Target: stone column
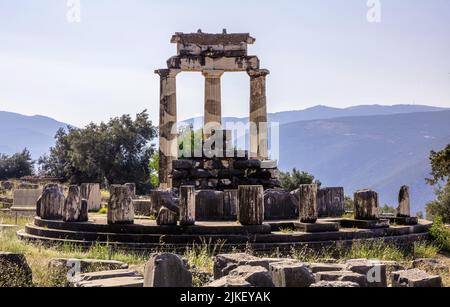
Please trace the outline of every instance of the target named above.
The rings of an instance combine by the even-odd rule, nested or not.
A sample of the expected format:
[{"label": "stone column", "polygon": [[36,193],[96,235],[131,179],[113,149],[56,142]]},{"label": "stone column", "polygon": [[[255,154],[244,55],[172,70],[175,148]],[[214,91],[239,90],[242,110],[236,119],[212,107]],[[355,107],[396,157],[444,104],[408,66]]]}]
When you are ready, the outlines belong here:
[{"label": "stone column", "polygon": [[399,194],[399,206],[397,210],[397,217],[401,217],[405,218],[407,217],[411,217],[410,202],[410,190],[408,186],[402,186],[400,191]]},{"label": "stone column", "polygon": [[238,197],[238,221],[243,225],[262,225],[264,221],[264,190],[262,186],[239,186]]},{"label": "stone column", "polygon": [[172,187],[170,176],[172,169],[172,161],[178,159],[177,138],[177,106],[176,83],[176,77],[180,70],[166,69],[162,69],[154,72],[160,75],[160,112],[159,135],[159,151],[160,155],[159,159],[159,177],[161,188],[167,189]]},{"label": "stone column", "polygon": [[305,223],[316,223],[318,216],[317,196],[318,188],[317,184],[311,184],[309,185],[301,185],[299,190],[300,192],[299,198],[299,202],[300,222]]},{"label": "stone column", "polygon": [[252,70],[248,71],[250,78],[250,122],[251,126],[250,133],[250,157],[257,159],[266,160],[269,158],[268,149],[268,121],[267,110],[266,87],[266,76],[270,74],[269,70],[263,69],[258,70]]},{"label": "stone column", "polygon": [[180,189],[180,226],[190,226],[195,224],[196,213],[195,202],[196,195],[195,194],[195,186],[181,186]]},{"label": "stone column", "polygon": [[357,220],[379,220],[379,204],[378,195],[376,192],[369,190],[360,190],[354,193],[355,218]]},{"label": "stone column", "polygon": [[116,185],[112,185],[110,189],[110,198],[108,204],[108,209],[107,220],[109,225],[134,224],[134,210],[131,193],[130,189],[126,186]]},{"label": "stone column", "polygon": [[221,94],[221,77],[225,71],[221,70],[205,70],[201,72],[205,78],[205,110],[204,119],[205,137],[207,138],[211,136],[213,130],[220,130],[222,123],[222,117]]}]

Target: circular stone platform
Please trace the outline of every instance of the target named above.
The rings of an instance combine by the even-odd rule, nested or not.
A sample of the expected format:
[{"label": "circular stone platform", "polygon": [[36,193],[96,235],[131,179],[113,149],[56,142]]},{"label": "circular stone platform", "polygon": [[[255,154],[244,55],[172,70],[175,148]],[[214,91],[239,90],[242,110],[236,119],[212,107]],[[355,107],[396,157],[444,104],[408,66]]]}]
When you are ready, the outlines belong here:
[{"label": "circular stone platform", "polygon": [[[295,230],[296,221],[280,221],[268,222],[260,226],[242,226],[235,222],[197,222],[195,226],[184,227],[176,226],[157,226],[155,221],[144,219],[136,219],[134,225],[108,225],[104,216],[98,216],[85,223],[67,223],[60,221],[51,221],[35,218],[34,224],[27,225],[24,230],[18,231],[18,236],[23,240],[42,244],[55,245],[68,243],[84,247],[88,247],[94,244],[108,244],[120,249],[133,250],[180,250],[195,244],[209,243],[222,245],[222,250],[243,250],[249,246],[256,251],[267,251],[276,249],[289,250],[293,247],[306,246],[313,248],[318,248],[340,244],[349,244],[355,240],[381,240],[403,244],[407,244],[428,238],[428,231],[432,223],[422,220],[417,226],[392,226],[388,228],[382,228],[365,230],[350,228],[342,228],[338,231],[317,233],[303,233]],[[333,222],[340,221],[333,218]]]}]

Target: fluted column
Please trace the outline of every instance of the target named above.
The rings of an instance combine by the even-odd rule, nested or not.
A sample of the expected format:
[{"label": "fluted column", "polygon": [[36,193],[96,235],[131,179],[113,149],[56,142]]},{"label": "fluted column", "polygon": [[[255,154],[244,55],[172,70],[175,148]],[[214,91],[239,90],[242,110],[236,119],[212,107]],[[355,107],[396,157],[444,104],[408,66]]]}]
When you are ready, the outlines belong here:
[{"label": "fluted column", "polygon": [[221,129],[222,119],[221,92],[221,77],[225,71],[221,70],[204,70],[202,73],[205,78],[205,109],[204,120],[205,136],[208,137],[211,135],[212,130],[216,130]]},{"label": "fluted column", "polygon": [[265,160],[269,158],[268,147],[268,121],[267,110],[266,87],[266,76],[270,74],[269,70],[263,69],[258,70],[252,70],[248,71],[250,78],[250,157],[256,159]]},{"label": "fluted column", "polygon": [[162,69],[154,72],[160,75],[160,112],[159,135],[159,172],[160,188],[172,188],[172,183],[170,177],[172,170],[172,161],[178,159],[177,136],[177,106],[176,83],[176,77],[180,70],[166,69]]}]

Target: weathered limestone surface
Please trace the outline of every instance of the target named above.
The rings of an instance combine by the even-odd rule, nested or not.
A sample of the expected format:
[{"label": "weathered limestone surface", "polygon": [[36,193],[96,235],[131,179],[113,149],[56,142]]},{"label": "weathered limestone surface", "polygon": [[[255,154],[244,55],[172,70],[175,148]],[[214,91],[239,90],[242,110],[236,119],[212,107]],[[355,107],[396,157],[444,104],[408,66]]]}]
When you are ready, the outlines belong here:
[{"label": "weathered limestone surface", "polygon": [[159,150],[160,154],[159,169],[159,179],[162,188],[171,188],[172,186],[171,180],[169,176],[172,172],[172,161],[178,159],[177,128],[177,107],[176,84],[176,77],[180,70],[168,69],[161,69],[154,72],[160,75],[160,113],[159,136]]},{"label": "weathered limestone surface", "polygon": [[374,261],[365,259],[354,259],[346,262],[345,270],[351,271],[366,276],[366,283],[368,287],[380,287],[384,288],[387,287],[387,269],[386,265],[378,261]]},{"label": "weathered limestone surface", "polygon": [[291,195],[291,194],[288,190],[280,189],[269,189],[264,191],[264,208],[265,220],[295,219],[299,216],[299,201]]},{"label": "weathered limestone surface", "polygon": [[356,273],[349,271],[337,271],[335,272],[320,272],[316,274],[316,282],[325,281],[331,281],[352,282],[357,284],[361,287],[367,287],[366,278],[363,274]]},{"label": "weathered limestone surface", "polygon": [[130,190],[128,187],[119,185],[112,185],[110,189],[110,198],[108,204],[108,214],[107,216],[108,220],[108,224],[112,225],[119,224],[134,224],[134,209]]},{"label": "weathered limestone surface", "polygon": [[250,157],[262,160],[266,160],[269,158],[268,147],[268,123],[267,110],[266,87],[266,77],[271,73],[265,69],[259,69],[257,70],[249,70],[248,73],[250,77],[250,126],[251,124],[250,133]]},{"label": "weathered limestone surface", "polygon": [[0,288],[7,287],[23,287],[32,286],[32,272],[23,254],[12,253],[0,252]]},{"label": "weathered limestone surface", "polygon": [[224,192],[219,191],[205,190],[196,191],[196,219],[200,221],[216,220],[221,219],[225,216],[224,211]]},{"label": "weathered limestone surface", "polygon": [[337,281],[321,281],[312,285],[311,284],[311,288],[358,288],[360,287],[359,284],[353,282]]},{"label": "weathered limestone surface", "polygon": [[101,197],[100,184],[94,183],[85,183],[80,185],[81,192],[81,196],[82,198],[87,200],[88,202],[88,210],[91,212],[98,212],[101,208]]},{"label": "weathered limestone surface", "polygon": [[132,198],[135,199],[137,195],[136,192],[136,184],[134,183],[126,183],[125,186],[126,186],[130,189]]},{"label": "weathered limestone surface", "polygon": [[38,199],[42,193],[42,189],[16,189],[13,193],[13,208],[36,208],[36,203]]},{"label": "weathered limestone surface", "polygon": [[67,274],[71,269],[75,268],[79,268],[81,273],[87,273],[107,271],[118,270],[123,270],[128,269],[128,264],[118,261],[107,260],[87,259],[75,259],[58,258],[54,259],[51,259],[48,265],[49,270],[53,273]]},{"label": "weathered limestone surface", "polygon": [[179,206],[179,202],[178,198],[169,191],[161,191],[158,198],[159,205],[160,209],[157,218],[157,224],[161,226],[172,226],[176,225],[179,219],[180,210]]},{"label": "weathered limestone surface", "polygon": [[360,220],[379,220],[379,201],[378,195],[376,192],[369,190],[360,190],[355,192],[354,196],[355,214],[355,219]]},{"label": "weathered limestone surface", "polygon": [[345,213],[344,202],[344,188],[340,187],[334,188],[323,188],[318,190],[317,198],[319,214],[319,217],[341,217]]},{"label": "weathered limestone surface", "polygon": [[178,221],[178,214],[175,212],[163,206],[162,206],[157,217],[157,225],[160,226],[176,226]]},{"label": "weathered limestone surface", "polygon": [[223,196],[223,217],[227,219],[233,220],[237,220],[238,200],[238,190],[225,190]]},{"label": "weathered limestone surface", "polygon": [[305,223],[316,223],[318,217],[317,196],[318,186],[314,184],[309,185],[301,185],[299,189],[300,195],[299,202],[300,222]]},{"label": "weathered limestone surface", "polygon": [[262,225],[264,221],[264,190],[262,186],[240,186],[238,199],[239,204],[238,209],[238,221],[243,225]]},{"label": "weathered limestone surface", "polygon": [[154,212],[153,208],[153,204],[152,200],[150,198],[146,199],[133,199],[133,205],[135,210],[135,214],[139,216],[151,216],[153,213],[156,217],[157,213]]},{"label": "weathered limestone surface", "polygon": [[411,217],[410,202],[410,190],[408,186],[402,186],[399,193],[399,205],[397,209],[397,217],[406,218]]},{"label": "weathered limestone surface", "polygon": [[145,266],[144,281],[144,287],[192,287],[192,273],[187,269],[186,265],[181,258],[177,255],[166,253],[158,254],[152,256]]},{"label": "weathered limestone surface", "polygon": [[442,287],[442,279],[439,275],[434,276],[429,274],[426,272],[419,269],[413,269],[411,270],[399,271],[392,273],[392,286],[395,288],[399,287],[422,288],[422,287],[429,288],[437,288]]},{"label": "weathered limestone surface", "polygon": [[64,222],[88,222],[88,214],[87,201],[83,204],[79,187],[75,185],[69,187],[68,195],[64,202],[63,217]]},{"label": "weathered limestone surface", "polygon": [[182,186],[180,189],[180,226],[187,226],[194,225],[196,216],[195,187],[193,186]]},{"label": "weathered limestone surface", "polygon": [[275,287],[302,288],[311,286],[311,284],[315,283],[315,279],[314,275],[308,266],[300,263],[278,262],[270,265],[270,273]]},{"label": "weathered limestone surface", "polygon": [[442,263],[441,263],[436,259],[428,259],[424,258],[426,259],[417,259],[413,261],[413,268],[416,268],[424,270],[428,272],[437,273],[447,274],[450,272],[450,268],[446,265]]},{"label": "weathered limestone surface", "polygon": [[346,265],[340,264],[336,264],[330,263],[332,264],[313,263],[309,263],[311,264],[306,264],[313,273],[324,272],[332,272],[344,270],[345,266]]},{"label": "weathered limestone surface", "polygon": [[106,271],[80,274],[80,280],[73,284],[74,287],[87,288],[142,288],[144,283],[144,279],[142,275],[134,271],[128,270],[114,270],[110,271]]},{"label": "weathered limestone surface", "polygon": [[239,266],[239,267],[230,272],[228,276],[235,277],[239,277],[251,284],[254,287],[261,288],[265,288],[274,287],[271,276],[267,269],[263,267],[257,266]]},{"label": "weathered limestone surface", "polygon": [[227,275],[210,283],[205,287],[214,288],[249,288],[253,286],[243,278],[239,276],[231,276]]},{"label": "weathered limestone surface", "polygon": [[37,207],[40,213],[39,215],[42,219],[47,220],[62,220],[63,209],[65,200],[64,194],[63,194],[59,185],[55,184],[49,184],[45,186],[45,187],[42,193],[37,202]]}]

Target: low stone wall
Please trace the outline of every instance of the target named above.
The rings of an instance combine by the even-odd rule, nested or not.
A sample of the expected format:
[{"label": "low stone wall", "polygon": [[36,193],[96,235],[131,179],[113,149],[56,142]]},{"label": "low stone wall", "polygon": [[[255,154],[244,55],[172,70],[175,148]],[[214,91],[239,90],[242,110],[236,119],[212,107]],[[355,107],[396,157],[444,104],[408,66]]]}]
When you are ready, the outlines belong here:
[{"label": "low stone wall", "polygon": [[13,208],[36,208],[36,205],[37,201],[42,193],[42,189],[16,189],[13,193]]},{"label": "low stone wall", "polygon": [[197,190],[235,190],[241,185],[261,185],[265,188],[276,188],[281,186],[279,179],[279,173],[276,161],[266,161],[232,158],[227,158],[205,159],[201,159],[179,160],[173,161],[173,166],[172,181],[175,188],[185,185],[195,186]]}]

